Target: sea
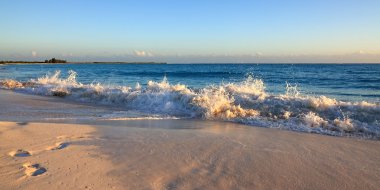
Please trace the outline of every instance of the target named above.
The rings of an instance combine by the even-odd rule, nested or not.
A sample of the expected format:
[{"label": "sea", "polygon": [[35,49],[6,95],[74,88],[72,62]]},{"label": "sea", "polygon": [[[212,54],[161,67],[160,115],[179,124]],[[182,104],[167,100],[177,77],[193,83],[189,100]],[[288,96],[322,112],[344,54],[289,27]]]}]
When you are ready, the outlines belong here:
[{"label": "sea", "polygon": [[380,139],[380,64],[136,64],[102,63],[91,64],[77,63],[69,64],[18,64],[0,65],[0,88],[22,93],[44,96],[53,96],[70,101],[89,103],[93,105],[118,107],[119,111],[97,116],[93,119],[127,120],[132,119],[185,119],[212,120],[239,123],[254,127],[264,127],[337,136],[347,136],[365,138]]}]

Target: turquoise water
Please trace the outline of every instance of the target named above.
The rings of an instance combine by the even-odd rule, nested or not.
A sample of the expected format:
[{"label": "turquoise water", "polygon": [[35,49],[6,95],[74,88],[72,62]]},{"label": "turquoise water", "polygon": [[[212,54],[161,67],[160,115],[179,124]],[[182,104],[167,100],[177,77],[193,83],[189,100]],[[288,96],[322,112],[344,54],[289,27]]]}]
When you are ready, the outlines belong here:
[{"label": "turquoise water", "polygon": [[217,120],[242,123],[249,125],[334,135],[353,136],[380,138],[380,64],[202,64],[33,64],[28,65],[6,65],[0,66],[0,87],[17,91],[23,93],[35,94],[47,96],[57,96],[75,101],[91,103],[95,105],[106,105],[119,107],[122,111],[96,117],[103,119],[185,119],[192,118],[210,120]]}]

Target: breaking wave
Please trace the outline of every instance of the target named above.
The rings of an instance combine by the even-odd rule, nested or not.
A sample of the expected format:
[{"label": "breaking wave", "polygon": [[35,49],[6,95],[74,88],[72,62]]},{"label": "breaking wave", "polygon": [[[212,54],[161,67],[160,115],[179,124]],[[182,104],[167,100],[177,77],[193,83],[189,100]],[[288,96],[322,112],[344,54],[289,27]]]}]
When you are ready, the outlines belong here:
[{"label": "breaking wave", "polygon": [[149,81],[146,86],[142,86],[137,82],[135,87],[103,85],[99,83],[83,84],[76,80],[77,73],[69,70],[69,76],[65,78],[60,78],[60,70],[53,74],[23,82],[8,79],[0,81],[0,87],[39,95],[64,97],[77,101],[121,107],[126,110],[132,110],[147,114],[154,118],[161,118],[156,115],[161,115],[165,118],[200,118],[210,120],[217,120],[228,121],[263,127],[268,127],[340,136],[353,136],[380,139],[380,104],[367,102],[344,102],[324,96],[314,97],[301,94],[296,86],[286,83],[286,92],[280,95],[267,94],[263,81],[250,76],[244,81],[237,83],[225,83],[218,85],[212,85],[199,89],[193,89],[181,84],[170,84],[165,76],[162,81]]}]

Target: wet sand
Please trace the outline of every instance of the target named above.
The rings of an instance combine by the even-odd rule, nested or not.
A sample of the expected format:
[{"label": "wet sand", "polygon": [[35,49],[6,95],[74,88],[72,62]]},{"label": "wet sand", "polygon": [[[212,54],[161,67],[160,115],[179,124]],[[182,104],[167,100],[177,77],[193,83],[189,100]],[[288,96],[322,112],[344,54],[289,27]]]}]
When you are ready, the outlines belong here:
[{"label": "wet sand", "polygon": [[17,94],[10,91],[0,91],[0,179],[1,189],[377,189],[380,185],[380,141],[364,140],[293,132],[274,129],[259,128],[223,122],[188,120],[161,120],[107,121],[95,119],[97,115],[109,112],[109,108],[75,104],[60,99]]}]

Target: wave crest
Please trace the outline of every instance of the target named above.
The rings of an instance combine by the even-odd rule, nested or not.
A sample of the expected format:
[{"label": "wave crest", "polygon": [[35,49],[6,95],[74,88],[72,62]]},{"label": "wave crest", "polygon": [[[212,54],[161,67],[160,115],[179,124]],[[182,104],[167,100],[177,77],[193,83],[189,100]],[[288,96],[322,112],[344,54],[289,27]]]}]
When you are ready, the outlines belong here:
[{"label": "wave crest", "polygon": [[162,114],[170,117],[191,118],[200,118],[214,120],[222,120],[243,123],[257,126],[278,128],[334,135],[340,135],[359,136],[373,138],[380,138],[380,104],[364,102],[344,102],[324,96],[315,97],[305,96],[298,91],[297,86],[286,83],[286,93],[279,95],[274,95],[266,92],[264,82],[251,76],[239,83],[229,83],[209,86],[199,89],[192,89],[183,84],[170,84],[165,76],[162,81],[149,81],[145,87],[136,82],[136,87],[104,85],[99,83],[83,84],[76,80],[77,73],[70,70],[67,78],[60,78],[61,71],[25,82],[21,82],[13,80],[6,80],[0,81],[0,87],[7,89],[12,89],[34,94],[52,96],[66,97],[75,100],[116,106],[149,114]]}]

